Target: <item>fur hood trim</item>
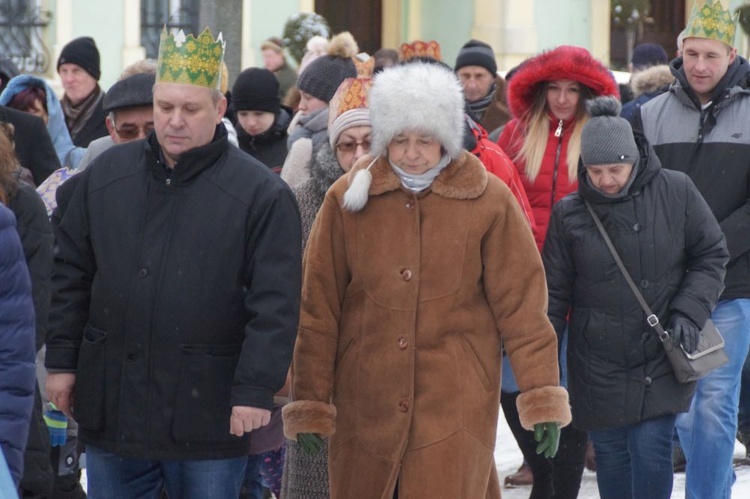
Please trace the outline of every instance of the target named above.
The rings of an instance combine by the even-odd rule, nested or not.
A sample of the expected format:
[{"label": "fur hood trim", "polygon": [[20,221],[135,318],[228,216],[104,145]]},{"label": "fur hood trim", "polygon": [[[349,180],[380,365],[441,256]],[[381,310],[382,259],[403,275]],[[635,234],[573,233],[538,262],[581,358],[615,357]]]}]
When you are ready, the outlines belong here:
[{"label": "fur hood trim", "polygon": [[670,84],[676,80],[668,65],[657,65],[641,71],[634,73],[631,80],[631,88],[635,98],[642,95],[658,91],[661,88]]},{"label": "fur hood trim", "polygon": [[596,96],[610,95],[619,98],[619,91],[618,86],[611,73],[603,64],[598,61],[584,48],[572,46],[560,46],[552,50],[544,52],[524,62],[509,81],[508,90],[508,99],[512,114],[519,119],[529,111],[534,101],[539,83],[561,79],[573,80],[590,88]]},{"label": "fur hood trim", "polygon": [[314,159],[310,165],[310,171],[311,175],[310,179],[312,190],[322,199],[333,183],[345,173],[339,164],[334,151],[328,143],[324,143],[316,153]]},{"label": "fur hood trim", "polygon": [[[442,197],[454,199],[473,199],[482,195],[486,188],[488,181],[488,175],[486,169],[480,161],[469,152],[464,151],[460,158],[452,160],[437,177],[428,190]],[[373,162],[372,157],[368,155],[357,161],[347,176],[349,191],[356,187],[356,178],[368,172],[371,176],[365,201],[370,196],[375,196],[396,190],[401,188],[401,181],[386,158],[381,157]],[[344,205],[350,211],[358,211],[364,207],[351,207]]]},{"label": "fur hood trim", "polygon": [[414,62],[389,68],[376,75],[370,94],[370,115],[372,126],[372,144],[371,155],[376,156],[385,156],[388,145],[393,137],[408,130],[427,134],[439,141],[453,160],[461,156],[463,148],[464,112],[464,98],[461,86],[454,73],[436,64]]}]

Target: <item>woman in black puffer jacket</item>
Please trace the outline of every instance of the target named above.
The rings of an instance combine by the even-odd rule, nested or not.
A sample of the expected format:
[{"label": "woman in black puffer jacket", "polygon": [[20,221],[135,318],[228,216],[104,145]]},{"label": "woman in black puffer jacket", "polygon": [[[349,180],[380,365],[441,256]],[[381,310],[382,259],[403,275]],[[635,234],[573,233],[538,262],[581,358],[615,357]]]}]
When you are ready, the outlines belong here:
[{"label": "woman in black puffer jacket", "polygon": [[589,432],[596,451],[598,485],[601,497],[670,498],[672,483],[671,443],[676,413],[688,411],[696,383],[681,384],[677,381],[658,336],[646,321],[646,316],[614,260],[584,203],[590,202],[628,270],[653,312],[687,351],[694,351],[698,333],[709,317],[722,290],[728,254],[722,230],[690,179],[682,173],[662,169],[657,157],[642,136],[634,137],[628,122],[618,117],[621,104],[610,96],[592,100],[588,105],[592,118],[584,125],[577,191],[555,205],[543,252],[549,292],[549,316],[559,335],[569,320],[568,373],[574,426]]}]

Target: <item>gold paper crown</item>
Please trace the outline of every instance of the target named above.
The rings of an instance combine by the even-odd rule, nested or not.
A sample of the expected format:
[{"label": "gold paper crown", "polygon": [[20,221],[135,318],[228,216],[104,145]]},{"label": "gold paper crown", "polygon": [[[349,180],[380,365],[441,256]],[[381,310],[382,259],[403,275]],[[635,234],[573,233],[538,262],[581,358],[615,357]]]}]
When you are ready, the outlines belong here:
[{"label": "gold paper crown", "polygon": [[697,0],[693,7],[686,27],[683,33],[683,38],[696,37],[716,40],[724,43],[733,47],[736,28],[736,24],[735,19],[730,9],[723,6],[721,0]]},{"label": "gold paper crown", "polygon": [[158,59],[156,81],[161,82],[189,84],[214,89],[220,88],[225,43],[220,32],[215,42],[208,26],[196,39],[192,34],[186,36],[181,29],[176,35],[168,34],[165,27],[161,35]]},{"label": "gold paper crown", "polygon": [[441,62],[441,49],[439,43],[433,40],[428,42],[420,41],[416,41],[410,44],[404,43],[399,47],[399,61],[405,61],[417,57],[429,57]]}]

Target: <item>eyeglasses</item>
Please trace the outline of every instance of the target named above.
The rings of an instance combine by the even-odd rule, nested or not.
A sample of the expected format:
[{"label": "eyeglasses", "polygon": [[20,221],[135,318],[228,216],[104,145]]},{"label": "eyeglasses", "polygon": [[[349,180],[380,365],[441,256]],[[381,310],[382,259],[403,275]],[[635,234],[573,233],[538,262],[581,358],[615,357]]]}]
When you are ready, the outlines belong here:
[{"label": "eyeglasses", "polygon": [[139,134],[142,132],[144,136],[148,136],[149,134],[154,128],[153,124],[148,124],[143,127],[129,126],[126,125],[118,129],[115,129],[119,137],[125,140],[132,140],[138,138]]},{"label": "eyeglasses", "polygon": [[336,144],[336,148],[339,152],[344,153],[353,153],[356,151],[357,147],[361,146],[365,153],[369,152],[371,148],[371,143],[368,139],[364,141],[350,142],[344,142]]}]

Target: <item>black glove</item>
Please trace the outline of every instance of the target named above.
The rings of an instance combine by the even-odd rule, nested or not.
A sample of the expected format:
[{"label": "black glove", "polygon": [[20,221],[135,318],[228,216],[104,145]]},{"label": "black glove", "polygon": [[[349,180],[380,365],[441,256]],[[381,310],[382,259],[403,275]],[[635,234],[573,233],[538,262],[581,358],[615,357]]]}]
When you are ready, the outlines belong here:
[{"label": "black glove", "polygon": [[669,329],[671,332],[673,345],[677,346],[681,343],[684,350],[689,353],[693,353],[697,349],[700,331],[700,328],[692,321],[682,314],[677,313],[672,316],[669,323]]}]

